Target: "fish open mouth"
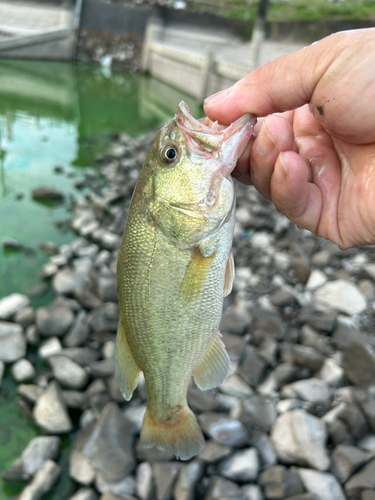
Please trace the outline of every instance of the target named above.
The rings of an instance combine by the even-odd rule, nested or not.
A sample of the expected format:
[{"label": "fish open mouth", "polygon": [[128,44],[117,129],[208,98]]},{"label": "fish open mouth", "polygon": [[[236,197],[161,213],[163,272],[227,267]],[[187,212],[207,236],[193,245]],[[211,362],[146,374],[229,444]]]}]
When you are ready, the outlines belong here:
[{"label": "fish open mouth", "polygon": [[177,109],[177,113],[174,119],[179,128],[188,136],[190,140],[187,144],[188,149],[193,149],[197,145],[208,153],[220,153],[224,161],[230,156],[230,163],[233,164],[233,168],[249,142],[256,119],[254,115],[246,114],[241,117],[229,126],[220,125],[217,121],[213,122],[207,117],[196,119],[192,116],[188,107],[184,101],[181,101]]}]

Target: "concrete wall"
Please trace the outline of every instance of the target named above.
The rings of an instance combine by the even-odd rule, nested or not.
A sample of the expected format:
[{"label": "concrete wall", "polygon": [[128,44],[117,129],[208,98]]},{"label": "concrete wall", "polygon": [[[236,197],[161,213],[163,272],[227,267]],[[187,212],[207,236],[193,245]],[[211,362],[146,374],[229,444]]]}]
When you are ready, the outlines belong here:
[{"label": "concrete wall", "polygon": [[143,36],[151,9],[146,9],[135,6],[123,4],[111,4],[100,2],[93,0],[83,0],[81,15],[81,29],[99,28],[114,33],[132,32]]}]

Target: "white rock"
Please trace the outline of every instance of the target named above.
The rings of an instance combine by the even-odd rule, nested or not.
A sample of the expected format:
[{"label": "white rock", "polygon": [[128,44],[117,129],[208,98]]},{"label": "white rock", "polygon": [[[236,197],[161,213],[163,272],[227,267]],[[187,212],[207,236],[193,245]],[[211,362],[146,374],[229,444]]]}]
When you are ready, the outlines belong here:
[{"label": "white rock", "polygon": [[17,312],[30,304],[30,299],[26,296],[18,293],[14,293],[0,300],[0,320],[5,320],[9,319]]},{"label": "white rock", "polygon": [[151,465],[147,462],[143,462],[138,465],[136,472],[136,493],[138,497],[142,500],[149,500],[152,494],[153,478],[152,469]]},{"label": "white rock", "polygon": [[54,484],[57,480],[60,474],[61,470],[60,466],[51,460],[46,460],[38,471],[35,475],[31,483],[23,489],[21,493],[17,498],[19,500],[38,500],[42,498],[44,494],[51,490]]},{"label": "white rock", "polygon": [[83,388],[87,385],[88,377],[88,373],[79,365],[75,362],[69,358],[63,355],[56,355],[48,357],[48,361],[51,366],[55,378],[65,387],[78,390]]},{"label": "white rock", "polygon": [[38,350],[38,355],[43,359],[45,359],[56,354],[60,353],[62,350],[62,346],[60,340],[56,337],[51,337],[51,338],[42,343],[42,344]]},{"label": "white rock", "polygon": [[271,431],[271,440],[276,450],[278,456],[283,462],[291,464],[308,465],[319,470],[327,470],[330,465],[330,459],[325,448],[325,444],[327,437],[325,422],[301,409],[297,409],[289,412],[282,413],[277,419]]},{"label": "white rock", "polygon": [[248,384],[241,378],[237,375],[230,375],[221,385],[219,388],[222,393],[239,398],[249,397],[255,393]]},{"label": "white rock", "polygon": [[318,304],[322,306],[332,308],[349,315],[353,315],[361,313],[367,307],[366,299],[356,286],[345,280],[337,280],[335,281],[331,281],[326,283],[314,293],[315,298]]},{"label": "white rock", "polygon": [[316,378],[307,379],[299,380],[290,384],[284,386],[281,391],[281,396],[289,398],[299,398],[305,401],[315,404],[328,404],[331,398],[331,394],[326,381]]},{"label": "white rock", "polygon": [[32,440],[22,454],[22,460],[24,471],[31,476],[38,470],[47,459],[54,459],[58,454],[61,443],[60,438],[55,436],[38,436]]},{"label": "white rock", "polygon": [[318,377],[325,381],[332,386],[336,386],[340,385],[344,378],[345,373],[342,367],[338,365],[334,358],[326,358],[322,367],[318,373]]},{"label": "white rock", "polygon": [[0,321],[0,361],[4,361],[6,363],[12,363],[16,361],[21,358],[25,357],[26,353],[26,339],[22,332],[22,328],[20,325],[10,322]]},{"label": "white rock", "polygon": [[11,372],[12,376],[16,382],[23,382],[31,379],[35,376],[36,372],[33,366],[28,359],[22,358],[12,365]]},{"label": "white rock", "polygon": [[315,269],[311,271],[311,272],[307,282],[305,286],[306,290],[312,290],[317,288],[321,286],[327,281],[327,277],[322,271],[318,269]]},{"label": "white rock", "polygon": [[268,247],[272,244],[274,240],[274,236],[272,233],[262,232],[257,232],[252,235],[252,236],[250,241],[253,248],[260,249],[264,249]]},{"label": "white rock", "polygon": [[52,434],[57,434],[69,432],[72,428],[72,423],[68,414],[65,403],[61,394],[61,392],[56,382],[51,382],[45,391],[38,399],[33,410],[33,416],[37,424],[45,431]]},{"label": "white rock", "polygon": [[89,459],[81,452],[77,450],[73,450],[70,455],[69,470],[69,476],[79,483],[87,486],[91,484],[94,480],[95,476],[95,472],[93,468]]},{"label": "white rock", "polygon": [[236,452],[231,456],[223,461],[220,465],[220,470],[222,475],[227,478],[234,481],[249,482],[255,480],[259,471],[259,462],[258,453],[255,448],[250,448]]},{"label": "white rock", "polygon": [[345,500],[345,496],[340,485],[335,477],[329,473],[319,472],[314,470],[301,468],[299,471],[300,478],[306,489],[309,492],[316,495],[319,500]]}]

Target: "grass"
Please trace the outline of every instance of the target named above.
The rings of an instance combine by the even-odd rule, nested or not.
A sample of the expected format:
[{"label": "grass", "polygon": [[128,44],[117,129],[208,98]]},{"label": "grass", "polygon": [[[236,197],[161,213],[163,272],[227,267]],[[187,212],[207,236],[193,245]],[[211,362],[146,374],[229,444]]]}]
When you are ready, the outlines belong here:
[{"label": "grass", "polygon": [[[375,0],[341,0],[336,1],[322,0],[311,0],[307,1],[295,0],[270,0],[267,16],[268,21],[293,21],[316,20],[339,20],[362,19],[375,21]],[[253,20],[256,16],[258,1],[238,0],[219,0],[214,11],[219,11],[222,16],[249,21]],[[211,0],[191,0],[189,4],[206,11],[213,11]]]}]

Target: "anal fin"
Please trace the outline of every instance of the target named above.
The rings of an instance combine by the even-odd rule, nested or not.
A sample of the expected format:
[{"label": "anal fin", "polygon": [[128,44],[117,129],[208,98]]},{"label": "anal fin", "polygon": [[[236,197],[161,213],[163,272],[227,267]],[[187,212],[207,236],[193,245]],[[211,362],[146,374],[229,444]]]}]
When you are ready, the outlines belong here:
[{"label": "anal fin", "polygon": [[206,353],[204,358],[195,370],[193,374],[194,380],[196,384],[200,389],[205,390],[219,386],[226,378],[228,376],[230,368],[230,360],[224,344],[218,335],[217,335]]},{"label": "anal fin", "polygon": [[115,360],[115,376],[121,392],[127,401],[131,399],[133,392],[136,388],[141,370],[139,368],[130,350],[126,337],[124,329],[120,320],[119,322],[116,341]]},{"label": "anal fin", "polygon": [[233,251],[231,249],[226,266],[225,275],[225,280],[224,285],[223,296],[225,297],[231,293],[233,286],[234,279],[235,275],[235,268],[233,255]]}]

